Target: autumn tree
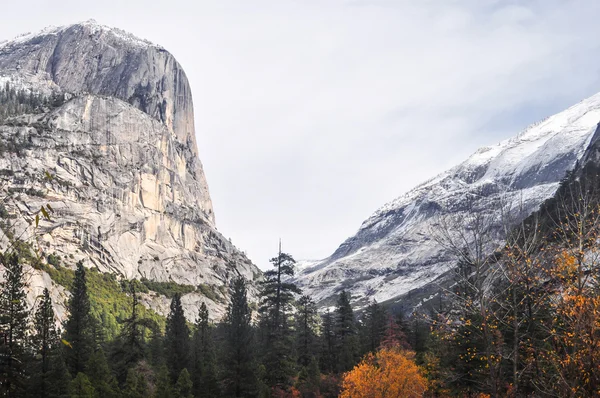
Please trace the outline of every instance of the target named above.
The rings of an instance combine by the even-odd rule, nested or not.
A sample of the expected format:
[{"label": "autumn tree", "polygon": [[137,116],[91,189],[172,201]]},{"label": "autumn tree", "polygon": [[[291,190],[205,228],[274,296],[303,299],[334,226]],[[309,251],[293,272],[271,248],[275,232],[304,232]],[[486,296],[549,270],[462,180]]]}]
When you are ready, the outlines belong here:
[{"label": "autumn tree", "polygon": [[365,358],[349,372],[344,375],[342,386],[341,398],[393,398],[398,397],[415,398],[423,396],[427,388],[427,380],[421,375],[421,371],[414,361],[414,354],[396,347],[394,348],[384,348],[376,352],[367,354]]},{"label": "autumn tree", "polygon": [[497,279],[498,269],[494,266],[495,258],[491,254],[504,234],[496,219],[496,215],[478,207],[478,194],[467,197],[464,204],[466,212],[459,216],[451,212],[441,215],[431,232],[434,239],[454,257],[456,264],[454,271],[454,284],[443,292],[449,297],[451,307],[448,312],[451,326],[442,329],[448,342],[454,346],[456,378],[468,389],[473,388],[491,393],[492,397],[498,395],[501,382],[502,336],[498,329],[498,324],[495,314],[496,297],[497,292],[490,288],[490,281]]}]

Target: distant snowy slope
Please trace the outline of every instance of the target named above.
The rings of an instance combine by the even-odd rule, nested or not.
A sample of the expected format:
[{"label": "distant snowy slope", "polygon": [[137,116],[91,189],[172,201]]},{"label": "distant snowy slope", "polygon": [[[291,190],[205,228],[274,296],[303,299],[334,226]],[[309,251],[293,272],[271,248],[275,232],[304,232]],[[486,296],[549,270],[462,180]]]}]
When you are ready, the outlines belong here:
[{"label": "distant snowy slope", "polygon": [[382,207],[364,222],[356,234],[345,241],[329,258],[300,267],[296,281],[323,305],[342,288],[349,290],[355,300],[363,303],[368,300],[387,301],[429,284],[454,265],[453,258],[430,235],[436,217],[441,214],[452,214],[459,217],[466,214],[465,197],[475,197],[475,208],[488,213],[497,211],[499,200],[512,207],[522,209],[521,217],[530,214],[555,193],[561,179],[574,167],[589,145],[600,120],[600,94],[596,94],[564,111],[530,127],[516,136],[493,146],[481,148],[464,162],[417,187]]}]

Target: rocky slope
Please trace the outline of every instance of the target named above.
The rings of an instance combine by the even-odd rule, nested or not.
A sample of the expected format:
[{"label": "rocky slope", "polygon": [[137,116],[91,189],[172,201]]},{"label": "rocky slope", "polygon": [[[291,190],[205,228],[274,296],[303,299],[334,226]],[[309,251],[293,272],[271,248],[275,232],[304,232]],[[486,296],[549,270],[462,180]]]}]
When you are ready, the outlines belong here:
[{"label": "rocky slope", "polygon": [[572,170],[596,138],[594,134],[600,121],[600,93],[525,130],[513,138],[490,147],[481,148],[464,162],[417,187],[382,207],[363,223],[357,233],[348,239],[327,259],[303,264],[300,268],[296,280],[323,306],[329,305],[333,296],[345,287],[359,304],[372,300],[394,302],[413,294],[434,291],[439,278],[455,265],[455,258],[432,235],[439,226],[439,220],[449,217],[460,220],[474,211],[494,220],[496,233],[486,250],[490,252],[502,243],[501,235],[500,207],[511,211],[514,223],[536,210],[546,199],[552,197],[568,170]]},{"label": "rocky slope", "polygon": [[[25,222],[44,204],[50,204],[55,211],[52,222],[43,221],[38,232],[40,247],[47,253],[56,252],[69,267],[80,259],[104,272],[115,273],[125,279],[144,278],[154,281],[208,287],[219,292],[234,276],[241,275],[253,282],[261,272],[237,249],[217,231],[207,184],[196,146],[192,97],[185,73],[173,56],[164,49],[119,30],[106,27],[90,22],[49,29],[0,44],[0,88],[15,89],[29,95],[52,99],[38,111],[12,115],[0,123],[1,173],[6,179],[2,188],[9,213],[18,214],[16,232],[32,235],[31,227]],[[206,302],[215,319],[223,314],[228,297],[208,298],[199,291],[186,295],[183,300],[188,318],[194,320],[200,302]],[[52,286],[58,309],[66,293],[57,288],[43,272],[31,270],[36,276],[32,296],[44,286]],[[166,297],[150,293],[144,297],[145,304],[164,314]],[[52,179],[45,178],[46,171],[53,175]]]}]

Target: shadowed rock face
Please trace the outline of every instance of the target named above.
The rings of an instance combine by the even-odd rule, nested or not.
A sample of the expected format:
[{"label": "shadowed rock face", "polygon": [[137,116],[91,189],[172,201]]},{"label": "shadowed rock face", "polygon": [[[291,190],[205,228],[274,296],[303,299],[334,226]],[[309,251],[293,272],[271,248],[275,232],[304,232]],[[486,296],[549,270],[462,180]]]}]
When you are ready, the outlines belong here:
[{"label": "shadowed rock face", "polygon": [[[201,302],[206,302],[215,320],[223,314],[227,302],[226,289],[231,279],[240,275],[249,280],[251,297],[255,291],[252,282],[261,273],[246,257],[216,230],[208,188],[196,147],[191,92],[185,74],[173,56],[163,49],[121,31],[88,22],[61,28],[55,28],[0,44],[0,88],[7,82],[11,87],[46,96],[66,95],[67,100],[35,114],[16,115],[0,123],[0,144],[9,149],[0,158],[2,174],[12,176],[3,193],[18,192],[8,210],[28,218],[44,204],[50,204],[56,213],[53,222],[40,222],[40,241],[46,252],[59,254],[68,267],[83,258],[86,265],[130,279],[143,277],[154,281],[220,288],[217,299],[207,297],[199,292],[186,295],[183,300],[188,320],[194,320]],[[49,287],[58,306],[65,293],[42,272],[31,270],[35,274],[32,298],[44,287]],[[167,298],[150,294],[143,297],[143,303],[161,312],[169,311]],[[29,225],[24,220],[15,227],[24,232]],[[42,178],[47,170],[55,177],[51,181]]]}]

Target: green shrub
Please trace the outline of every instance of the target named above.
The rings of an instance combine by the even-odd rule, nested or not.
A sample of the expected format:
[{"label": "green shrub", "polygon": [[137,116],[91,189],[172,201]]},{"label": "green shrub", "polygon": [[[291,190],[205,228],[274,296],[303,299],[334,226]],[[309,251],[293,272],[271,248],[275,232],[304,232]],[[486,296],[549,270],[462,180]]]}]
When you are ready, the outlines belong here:
[{"label": "green shrub", "polygon": [[[86,269],[86,275],[88,290],[90,298],[92,315],[99,321],[106,332],[106,337],[109,341],[118,335],[122,326],[122,321],[131,315],[132,300],[129,294],[123,291],[122,287],[122,283],[118,281],[115,275],[111,273],[101,273],[96,268]],[[63,266],[53,267],[44,264],[42,269],[48,273],[54,282],[70,290],[74,277],[74,271]],[[165,318],[150,309],[140,306],[140,317],[152,319],[163,331],[165,326]]]},{"label": "green shrub", "polygon": [[47,260],[48,264],[52,265],[55,267],[61,266],[60,265],[60,257],[53,253],[54,254],[50,254],[47,256]]},{"label": "green shrub", "polygon": [[178,283],[171,281],[167,282],[163,282],[151,281],[145,278],[141,278],[141,283],[145,285],[148,289],[155,292],[168,297],[171,298],[178,293],[184,295],[196,291],[195,287],[191,285],[178,284]]}]

